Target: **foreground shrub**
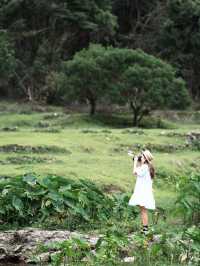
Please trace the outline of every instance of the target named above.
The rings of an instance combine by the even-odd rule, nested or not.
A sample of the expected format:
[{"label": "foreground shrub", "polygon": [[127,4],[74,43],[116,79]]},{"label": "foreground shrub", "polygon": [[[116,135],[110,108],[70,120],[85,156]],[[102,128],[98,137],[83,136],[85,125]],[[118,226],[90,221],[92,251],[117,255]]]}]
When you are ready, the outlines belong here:
[{"label": "foreground shrub", "polygon": [[136,215],[135,209],[127,206],[130,195],[125,194],[120,197],[107,195],[102,190],[98,188],[96,184],[88,180],[83,179],[75,180],[59,176],[49,175],[45,177],[39,177],[33,174],[24,174],[26,175],[0,181],[0,220],[8,224],[18,224],[22,225],[29,224],[36,222],[43,222],[54,223],[55,225],[64,224],[71,228],[75,228],[78,226],[85,224],[92,224],[105,222],[113,218],[117,219],[123,216],[133,219]]},{"label": "foreground shrub", "polygon": [[180,178],[178,182],[177,183],[177,187],[179,194],[176,203],[178,207],[178,211],[182,213],[184,217],[184,223],[192,224],[196,224],[196,225],[200,223],[200,174],[198,173],[192,173],[191,175]]}]

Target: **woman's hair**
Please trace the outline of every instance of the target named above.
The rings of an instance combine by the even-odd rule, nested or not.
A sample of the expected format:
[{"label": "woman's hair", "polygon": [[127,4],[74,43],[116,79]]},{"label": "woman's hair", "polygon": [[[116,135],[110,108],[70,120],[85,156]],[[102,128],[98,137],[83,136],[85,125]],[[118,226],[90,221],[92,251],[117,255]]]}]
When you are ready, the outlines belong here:
[{"label": "woman's hair", "polygon": [[155,169],[152,163],[148,163],[149,168],[150,172],[150,175],[153,180],[155,176]]},{"label": "woman's hair", "polygon": [[151,178],[154,179],[155,175],[155,169],[152,163],[151,163],[146,160],[145,162],[148,164],[149,169]]}]

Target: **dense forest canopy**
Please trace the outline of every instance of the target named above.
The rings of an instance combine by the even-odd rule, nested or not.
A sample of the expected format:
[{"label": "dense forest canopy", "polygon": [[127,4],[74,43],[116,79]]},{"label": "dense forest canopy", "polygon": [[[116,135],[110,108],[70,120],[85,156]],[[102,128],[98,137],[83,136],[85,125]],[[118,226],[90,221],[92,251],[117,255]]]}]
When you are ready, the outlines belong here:
[{"label": "dense forest canopy", "polygon": [[0,77],[0,95],[6,97],[42,101],[49,103],[62,103],[62,98],[54,85],[55,74],[60,72],[62,63],[72,59],[75,54],[92,43],[97,43],[107,47],[135,49],[139,48],[145,52],[173,65],[177,71],[177,77],[184,78],[188,90],[193,100],[199,101],[200,95],[200,77],[198,72],[200,65],[199,53],[200,49],[200,0],[173,0],[145,1],[131,0],[127,1],[111,0],[106,1],[100,0],[2,0],[0,4],[0,66],[2,70]]}]

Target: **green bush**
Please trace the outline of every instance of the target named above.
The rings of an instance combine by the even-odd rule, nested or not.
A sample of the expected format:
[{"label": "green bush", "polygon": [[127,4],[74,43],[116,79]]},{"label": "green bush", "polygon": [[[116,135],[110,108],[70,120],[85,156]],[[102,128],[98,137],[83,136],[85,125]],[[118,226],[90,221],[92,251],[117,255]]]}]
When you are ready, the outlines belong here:
[{"label": "green bush", "polygon": [[112,228],[108,230],[107,230],[106,234],[100,237],[97,242],[95,246],[95,250],[96,252],[92,257],[92,259],[94,263],[93,265],[104,265],[102,264],[109,265],[117,265],[121,262],[121,258],[124,250],[128,247],[129,243],[129,241],[126,235],[121,232],[120,230],[116,230],[116,228]]},{"label": "green bush", "polygon": [[133,220],[137,213],[136,213],[134,208],[127,207],[130,195],[128,195],[117,197],[107,195],[92,182],[84,179],[75,180],[58,176],[50,175],[42,178],[32,174],[26,174],[23,176],[19,176],[0,181],[0,219],[6,224],[19,224],[24,225],[36,222],[43,222],[47,221],[56,225],[60,224],[64,224],[73,229],[87,224],[91,226],[96,223],[102,223],[112,219],[117,219],[123,216]]},{"label": "green bush", "polygon": [[200,151],[200,140],[198,139],[194,139],[196,140],[192,140],[191,144],[191,148],[194,150]]},{"label": "green bush", "polygon": [[191,226],[193,227],[185,228],[183,232],[167,233],[159,235],[159,240],[151,242],[151,234],[146,238],[137,235],[133,238],[136,245],[132,252],[132,254],[135,258],[137,265],[180,265],[180,263],[187,263],[187,265],[199,265],[200,260],[199,256],[200,250],[200,229],[196,226]]},{"label": "green bush", "polygon": [[178,196],[176,203],[178,207],[178,211],[182,213],[184,217],[184,223],[193,224],[199,224],[200,222],[200,174],[198,173],[193,173],[191,174],[192,175],[181,177],[177,183],[177,188],[179,193]]}]

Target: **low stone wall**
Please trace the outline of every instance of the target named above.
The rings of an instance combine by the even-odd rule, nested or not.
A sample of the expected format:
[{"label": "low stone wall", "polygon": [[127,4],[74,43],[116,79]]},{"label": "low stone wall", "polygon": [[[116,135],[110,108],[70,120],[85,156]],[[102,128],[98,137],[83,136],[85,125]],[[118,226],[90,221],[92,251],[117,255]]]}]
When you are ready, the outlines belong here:
[{"label": "low stone wall", "polygon": [[[22,265],[26,265],[31,263],[31,259],[35,252],[39,244],[49,244],[55,242],[62,241],[72,238],[70,237],[75,237],[85,239],[94,250],[94,248],[98,240],[101,235],[96,235],[82,234],[75,231],[73,232],[65,230],[43,230],[35,228],[27,228],[20,230],[11,230],[0,232],[0,265],[11,265],[8,263],[13,263]],[[55,252],[55,250],[51,250],[47,252],[38,255],[39,260],[43,263],[50,261],[50,255]],[[130,261],[134,259],[129,257],[124,257],[124,261]],[[155,235],[153,241],[159,241],[159,235]],[[133,234],[128,236],[130,240]]]}]

